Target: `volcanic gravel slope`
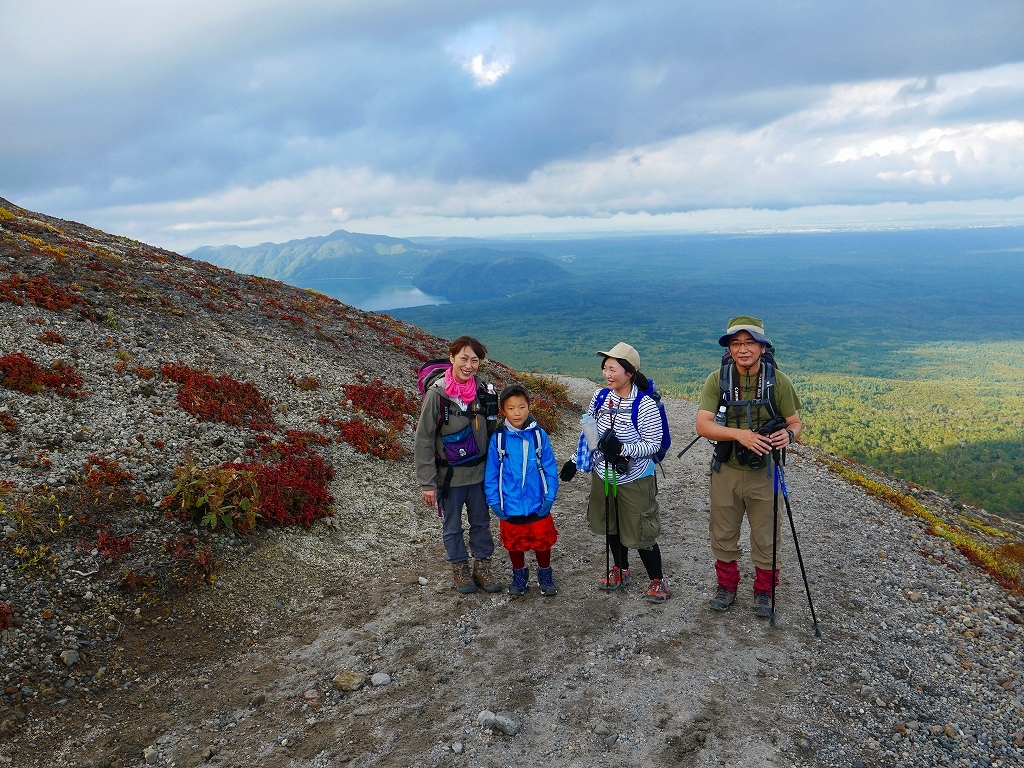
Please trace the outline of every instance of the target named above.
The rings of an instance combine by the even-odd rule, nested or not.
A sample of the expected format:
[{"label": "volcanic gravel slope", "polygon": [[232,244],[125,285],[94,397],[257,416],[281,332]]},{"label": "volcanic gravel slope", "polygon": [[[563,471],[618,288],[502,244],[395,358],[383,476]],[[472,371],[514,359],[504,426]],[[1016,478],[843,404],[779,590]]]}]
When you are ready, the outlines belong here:
[{"label": "volcanic gravel slope", "polygon": [[[409,456],[383,460],[351,446],[338,426],[357,419],[383,430],[389,426],[359,413],[343,387],[378,380],[414,394],[413,368],[444,350],[444,342],[403,323],[271,281],[238,275],[130,240],[30,212],[0,200],[0,358],[9,361],[0,388],[0,530],[0,622],[12,624],[0,634],[0,764],[19,766],[507,766],[718,766],[967,766],[1024,764],[1024,668],[1020,595],[997,585],[918,518],[905,515],[830,472],[829,458],[803,447],[793,452],[785,475],[822,638],[816,638],[788,527],[784,529],[777,626],[753,617],[748,560],[738,603],[725,615],[705,607],[714,585],[707,533],[708,445],[702,440],[680,460],[672,452],[659,479],[664,531],[660,540],[672,598],[659,607],[641,599],[647,582],[637,561],[633,586],[607,595],[594,587],[605,563],[602,542],[585,528],[586,476],[564,485],[553,512],[561,534],[552,559],[559,595],[456,594],[441,549],[437,516],[420,503]],[[304,527],[260,528],[248,535],[213,532],[160,510],[178,465],[255,461],[270,440],[285,440],[289,430],[320,434],[314,450],[332,469],[333,516]],[[256,407],[238,424],[200,419],[183,409],[175,364],[254,387]],[[872,479],[914,496],[929,512],[994,544],[1024,542],[1022,527],[873,474]],[[691,438],[695,404],[666,402],[677,447]],[[394,444],[410,452],[412,413],[393,419]],[[570,427],[553,435],[559,462],[570,454],[576,436]],[[565,379],[579,410],[595,385]],[[491,361],[487,376],[506,383],[513,372]],[[25,375],[40,391],[12,389]]]}]

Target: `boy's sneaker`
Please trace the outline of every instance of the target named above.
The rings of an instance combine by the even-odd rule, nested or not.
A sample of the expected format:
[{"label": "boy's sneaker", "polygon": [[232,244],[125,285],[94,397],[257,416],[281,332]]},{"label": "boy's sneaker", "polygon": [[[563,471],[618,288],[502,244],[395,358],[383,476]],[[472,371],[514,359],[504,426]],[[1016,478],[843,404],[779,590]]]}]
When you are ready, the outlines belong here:
[{"label": "boy's sneaker", "polygon": [[713,610],[723,612],[728,610],[736,600],[736,592],[728,589],[719,585],[715,596],[709,600],[709,607]]},{"label": "boy's sneaker", "polygon": [[468,563],[464,561],[460,563],[452,563],[454,583],[457,590],[461,593],[472,593],[476,591],[477,587],[470,569]]},{"label": "boy's sneaker", "polygon": [[666,586],[665,580],[660,578],[654,578],[651,582],[649,587],[644,597],[650,602],[655,603],[663,603],[671,596]]},{"label": "boy's sneaker", "polygon": [[553,580],[553,567],[542,568],[538,567],[537,572],[539,588],[542,595],[547,596],[553,596],[557,594],[557,590]]},{"label": "boy's sneaker", "polygon": [[514,596],[521,596],[525,594],[529,587],[529,569],[525,567],[520,569],[513,568],[513,575],[512,580],[508,588],[508,592]]},{"label": "boy's sneaker", "polygon": [[759,593],[756,597],[755,605],[753,611],[755,616],[765,618],[770,618],[772,615],[771,595],[768,593]]},{"label": "boy's sneaker", "polygon": [[618,566],[613,566],[605,578],[600,579],[598,584],[601,589],[608,590],[614,590],[626,586],[631,583],[631,574],[629,568],[622,569]]},{"label": "boy's sneaker", "polygon": [[503,589],[503,585],[494,575],[491,570],[491,559],[476,559],[473,566],[472,578],[477,585],[486,592],[491,593],[498,592]]}]

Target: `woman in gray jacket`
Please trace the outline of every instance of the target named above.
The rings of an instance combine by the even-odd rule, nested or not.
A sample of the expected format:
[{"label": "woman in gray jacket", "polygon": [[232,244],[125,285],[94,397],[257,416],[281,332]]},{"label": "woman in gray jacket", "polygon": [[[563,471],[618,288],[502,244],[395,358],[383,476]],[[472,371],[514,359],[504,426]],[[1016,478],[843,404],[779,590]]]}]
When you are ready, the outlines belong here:
[{"label": "woman in gray jacket", "polygon": [[[486,456],[493,421],[488,421],[483,402],[487,391],[477,380],[478,367],[488,352],[483,344],[471,336],[461,336],[449,346],[450,366],[426,388],[415,438],[415,457],[417,477],[424,503],[437,510],[443,521],[443,538],[447,560],[452,563],[455,586],[461,593],[475,592],[478,587],[488,592],[500,592],[504,586],[492,572],[491,565],[494,543],[490,528],[490,515],[484,491]],[[465,506],[469,528],[469,552],[465,541],[462,513]],[[470,551],[475,559],[472,571],[467,563]]]}]

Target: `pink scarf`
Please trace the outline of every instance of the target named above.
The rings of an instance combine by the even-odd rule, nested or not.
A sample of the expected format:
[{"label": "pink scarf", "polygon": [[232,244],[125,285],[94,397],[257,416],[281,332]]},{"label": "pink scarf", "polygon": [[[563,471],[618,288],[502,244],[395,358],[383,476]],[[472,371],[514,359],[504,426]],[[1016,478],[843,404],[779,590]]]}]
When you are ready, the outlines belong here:
[{"label": "pink scarf", "polygon": [[476,397],[476,386],[475,377],[471,377],[467,382],[461,383],[453,376],[450,368],[444,372],[445,388],[445,393],[450,397],[458,399],[468,406]]}]

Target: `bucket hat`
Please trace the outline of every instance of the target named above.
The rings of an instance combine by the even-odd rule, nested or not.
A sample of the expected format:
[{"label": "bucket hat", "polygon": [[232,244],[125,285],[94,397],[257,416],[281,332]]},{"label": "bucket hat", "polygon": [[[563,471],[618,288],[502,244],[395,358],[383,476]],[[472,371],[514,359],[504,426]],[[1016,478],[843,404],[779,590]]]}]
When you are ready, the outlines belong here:
[{"label": "bucket hat", "polygon": [[633,367],[634,371],[639,371],[640,367],[640,358],[638,353],[635,348],[623,342],[619,342],[608,351],[598,351],[597,354],[606,357],[625,360]]},{"label": "bucket hat", "polygon": [[732,336],[742,331],[747,331],[754,339],[760,343],[765,344],[771,347],[772,343],[765,335],[764,328],[764,324],[761,319],[750,316],[738,316],[729,320],[726,333],[720,337],[718,343],[724,347],[728,347]]}]

